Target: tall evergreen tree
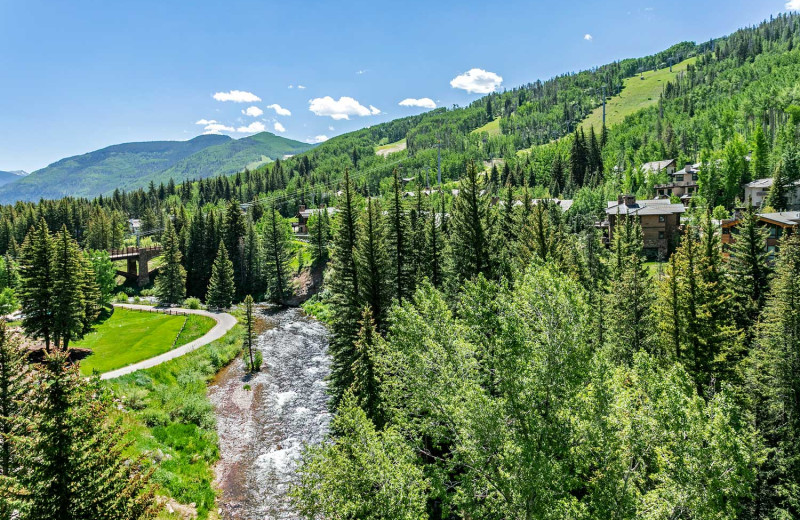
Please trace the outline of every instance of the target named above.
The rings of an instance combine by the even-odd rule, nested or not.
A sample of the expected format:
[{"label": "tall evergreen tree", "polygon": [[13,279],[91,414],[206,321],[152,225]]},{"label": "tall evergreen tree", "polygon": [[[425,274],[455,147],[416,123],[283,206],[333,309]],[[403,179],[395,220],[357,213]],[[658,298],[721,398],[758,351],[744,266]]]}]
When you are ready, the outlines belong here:
[{"label": "tall evergreen tree", "polygon": [[403,203],[403,197],[399,172],[396,167],[393,172],[393,181],[388,210],[386,241],[388,246],[391,275],[393,281],[391,289],[391,295],[399,300],[407,298],[413,290],[410,256],[410,230],[407,213]]},{"label": "tall evergreen tree", "polygon": [[800,310],[800,235],[795,235],[783,241],[777,263],[775,278],[759,325],[756,344],[748,363],[748,376],[757,428],[763,433],[763,438],[769,451],[765,463],[759,468],[758,481],[753,502],[753,518],[795,518],[800,516],[800,400]]},{"label": "tall evergreen tree", "polygon": [[111,401],[108,393],[101,388],[98,379],[87,380],[80,375],[76,365],[68,364],[65,353],[56,353],[49,356],[37,374],[39,383],[30,402],[32,416],[36,417],[35,426],[29,433],[29,443],[23,454],[22,466],[24,470],[18,479],[24,489],[24,519],[65,520],[137,519],[149,517],[154,504],[154,492],[149,483],[150,473],[142,466],[142,461],[128,458],[125,453],[129,445],[119,424],[109,422]]},{"label": "tall evergreen tree", "polygon": [[83,257],[77,243],[70,235],[65,225],[57,234],[54,241],[53,280],[53,332],[54,344],[66,351],[71,340],[78,339],[83,336],[85,329],[84,325],[86,302],[84,291],[84,284],[87,279]]},{"label": "tall evergreen tree", "polygon": [[[21,347],[19,339],[9,330],[5,320],[0,320],[0,475],[7,478],[14,478],[20,469],[19,462],[21,446],[19,440],[26,425],[23,418],[23,405],[27,400],[29,389],[27,382],[28,373],[27,352]],[[0,506],[0,515],[4,511]]]},{"label": "tall evergreen tree", "polygon": [[49,351],[53,340],[54,286],[55,277],[54,250],[53,238],[50,234],[46,221],[42,218],[35,229],[31,230],[23,243],[20,261],[20,271],[21,281],[19,296],[23,316],[22,325],[26,333],[31,337],[44,339],[46,350]]},{"label": "tall evergreen tree", "polygon": [[219,249],[212,267],[212,274],[209,283],[206,300],[209,306],[222,309],[229,308],[232,304],[235,294],[235,290],[233,274],[233,266],[229,258],[224,242],[220,242]]},{"label": "tall evergreen tree", "polygon": [[327,208],[324,207],[310,217],[308,224],[312,245],[312,261],[315,265],[327,261],[329,254],[330,228],[330,223]]},{"label": "tall evergreen tree", "polygon": [[244,252],[243,291],[249,294],[262,294],[264,291],[264,275],[262,264],[264,257],[261,237],[257,231],[252,219],[248,217],[247,224],[247,230],[245,238]]},{"label": "tall evergreen tree", "polygon": [[171,222],[167,221],[162,240],[163,254],[162,252],[163,263],[155,284],[155,293],[160,303],[165,304],[179,304],[186,295],[186,271],[181,263],[182,257],[176,232]]},{"label": "tall evergreen tree", "polygon": [[343,193],[340,199],[340,212],[337,214],[331,249],[331,260],[329,266],[329,288],[331,292],[331,302],[335,317],[332,323],[333,335],[330,344],[332,362],[330,378],[330,385],[332,397],[331,406],[335,409],[344,394],[352,383],[352,365],[355,355],[354,346],[359,330],[359,322],[362,306],[360,296],[359,271],[355,254],[357,242],[355,193],[349,175],[349,171],[345,170]]},{"label": "tall evergreen tree", "polygon": [[384,323],[391,292],[390,262],[387,254],[386,231],[382,216],[380,205],[372,198],[367,198],[367,212],[361,217],[356,254],[356,261],[359,268],[359,286],[362,292],[361,299],[369,308],[377,326],[381,329]]},{"label": "tall evergreen tree", "polygon": [[353,382],[351,387],[352,393],[359,405],[378,428],[382,427],[384,423],[380,393],[380,380],[378,363],[381,356],[381,338],[375,323],[372,318],[372,313],[369,306],[365,306],[362,316],[359,337],[355,344],[356,356],[353,363]]},{"label": "tall evergreen tree", "polygon": [[249,371],[255,371],[256,367],[255,361],[254,350],[256,342],[256,335],[254,325],[254,303],[253,298],[249,295],[247,295],[244,300],[245,320],[245,330],[244,345],[249,361],[247,365]]},{"label": "tall evergreen tree", "polygon": [[583,186],[588,162],[587,153],[584,136],[577,129],[573,136],[569,162],[570,170],[570,186],[575,190]]},{"label": "tall evergreen tree", "polygon": [[246,232],[245,220],[239,205],[232,199],[228,205],[224,217],[224,222],[222,230],[222,239],[225,244],[228,255],[233,266],[234,274],[235,287],[238,288],[242,287],[243,271],[244,245],[244,239]]},{"label": "tall evergreen tree", "polygon": [[458,196],[455,200],[451,224],[452,228],[449,243],[452,262],[452,276],[454,280],[469,280],[480,274],[491,276],[490,248],[489,239],[491,224],[489,198],[481,193],[481,187],[476,166],[473,161],[467,165],[466,175],[461,180]]},{"label": "tall evergreen tree", "polygon": [[607,325],[606,344],[611,359],[619,363],[630,363],[635,353],[642,349],[649,350],[652,344],[654,325],[652,313],[653,295],[652,282],[643,261],[644,257],[642,249],[643,239],[642,231],[637,216],[619,217],[613,239],[610,286],[606,301],[606,312],[605,321]]},{"label": "tall evergreen tree", "polygon": [[748,205],[741,217],[734,243],[731,248],[728,268],[731,278],[732,285],[736,288],[734,301],[737,325],[746,331],[751,330],[751,326],[755,323],[764,304],[769,281],[770,269],[767,261],[766,242],[768,232],[759,225],[759,218],[752,206]]},{"label": "tall evergreen tree", "polygon": [[289,261],[289,237],[290,231],[288,222],[280,215],[274,205],[266,213],[264,227],[264,246],[266,266],[266,274],[268,281],[268,293],[271,300],[277,302],[282,302],[287,293],[289,285],[288,275],[289,271],[288,265]]}]

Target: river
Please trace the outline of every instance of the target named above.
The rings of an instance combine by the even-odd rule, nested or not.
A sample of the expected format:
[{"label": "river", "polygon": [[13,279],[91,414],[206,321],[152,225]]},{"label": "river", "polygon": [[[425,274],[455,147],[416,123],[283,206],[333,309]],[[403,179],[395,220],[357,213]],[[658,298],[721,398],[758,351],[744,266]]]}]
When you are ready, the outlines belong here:
[{"label": "river", "polygon": [[220,502],[223,518],[234,520],[297,519],[290,506],[288,491],[295,478],[295,469],[304,444],[321,442],[328,430],[330,416],[328,412],[325,379],[329,372],[328,333],[323,324],[304,316],[300,309],[259,309],[260,318],[265,320],[266,329],[258,335],[258,349],[263,353],[264,363],[260,372],[253,375],[246,374],[241,359],[236,360],[220,372],[209,390],[209,398],[215,406],[220,447],[220,459],[216,468],[217,483],[222,491]]}]

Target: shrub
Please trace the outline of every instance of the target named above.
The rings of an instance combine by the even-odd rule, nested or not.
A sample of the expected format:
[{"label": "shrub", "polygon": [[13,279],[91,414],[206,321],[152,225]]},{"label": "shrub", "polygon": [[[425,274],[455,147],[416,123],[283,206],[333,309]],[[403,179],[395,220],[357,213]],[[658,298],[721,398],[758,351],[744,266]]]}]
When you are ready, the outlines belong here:
[{"label": "shrub", "polygon": [[115,297],[114,300],[118,303],[127,303],[128,301],[128,295],[124,292],[120,291]]},{"label": "shrub", "polygon": [[149,289],[145,289],[140,292],[141,296],[146,297],[150,297],[155,295],[155,293],[154,289],[150,288]]},{"label": "shrub", "polygon": [[196,310],[201,308],[201,303],[199,299],[195,297],[192,297],[185,299],[183,305],[185,308],[192,309]]},{"label": "shrub", "polygon": [[139,296],[135,296],[133,300],[134,305],[135,304],[139,304],[141,301],[140,297]]}]

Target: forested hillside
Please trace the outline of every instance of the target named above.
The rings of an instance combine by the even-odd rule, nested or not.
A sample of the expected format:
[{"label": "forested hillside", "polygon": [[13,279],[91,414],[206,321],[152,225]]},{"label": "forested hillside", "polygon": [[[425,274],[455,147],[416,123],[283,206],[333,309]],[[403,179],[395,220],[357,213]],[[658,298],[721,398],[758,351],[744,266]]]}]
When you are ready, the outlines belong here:
[{"label": "forested hillside", "polygon": [[[800,237],[788,231],[770,254],[755,208],[743,203],[743,183],[756,178],[775,178],[763,209],[785,210],[786,188],[800,178],[800,15],[783,15],[708,43],[681,43],[650,57],[623,61],[486,96],[466,107],[434,110],[339,136],[300,154],[228,176],[180,182],[164,181],[90,200],[73,198],[3,206],[0,212],[0,248],[6,273],[23,272],[18,290],[10,273],[0,280],[35,305],[37,252],[54,239],[65,248],[106,249],[134,242],[127,234],[127,219],[141,219],[141,230],[164,245],[164,260],[155,288],[161,303],[173,304],[190,295],[222,309],[251,297],[283,304],[291,294],[291,224],[299,206],[337,208],[312,213],[305,236],[315,269],[325,270],[324,289],[304,306],[330,326],[332,432],[326,442],[305,451],[294,493],[295,507],[304,518],[480,519],[786,519],[800,517]],[[666,173],[641,169],[642,162],[663,159],[699,164],[699,189],[683,212],[677,239],[659,265],[645,263],[642,226],[637,218],[620,218],[613,236],[600,235],[607,203],[625,192],[650,200]],[[581,125],[600,102],[602,88],[614,97],[626,78],[688,60],[685,71],[669,80],[655,101],[608,128]],[[735,240],[723,248],[719,223],[740,208]],[[376,148],[405,139],[408,148],[383,157]],[[499,132],[473,132],[499,117]],[[435,185],[439,151],[443,184]],[[574,201],[565,212],[553,197]]]},{"label": "forested hillside", "polygon": [[115,189],[130,190],[148,186],[150,182],[160,183],[177,182],[219,175],[228,175],[242,170],[249,165],[261,164],[309,149],[310,145],[264,132],[256,135],[236,140],[220,135],[203,135],[187,141],[168,141],[119,144],[78,156],[63,159],[31,174],[13,185],[0,189],[0,202],[12,203],[18,200],[30,201],[42,198],[54,199],[66,196],[92,197],[111,192]]}]

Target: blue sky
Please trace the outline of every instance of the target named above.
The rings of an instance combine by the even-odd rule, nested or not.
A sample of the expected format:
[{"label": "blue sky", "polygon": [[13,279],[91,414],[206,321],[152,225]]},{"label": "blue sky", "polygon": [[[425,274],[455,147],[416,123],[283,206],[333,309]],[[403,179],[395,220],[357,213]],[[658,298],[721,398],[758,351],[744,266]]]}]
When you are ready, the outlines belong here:
[{"label": "blue sky", "polygon": [[0,0],[0,170],[35,170],[61,158],[124,142],[156,140],[185,140],[211,130],[239,138],[262,128],[293,139],[311,142],[427,109],[399,104],[448,106],[468,104],[487,89],[508,87],[625,58],[650,54],[683,40],[703,41],[760,21],[789,7],[800,8],[800,0],[702,0],[540,1],[416,1],[394,2],[141,0],[87,1]]}]

